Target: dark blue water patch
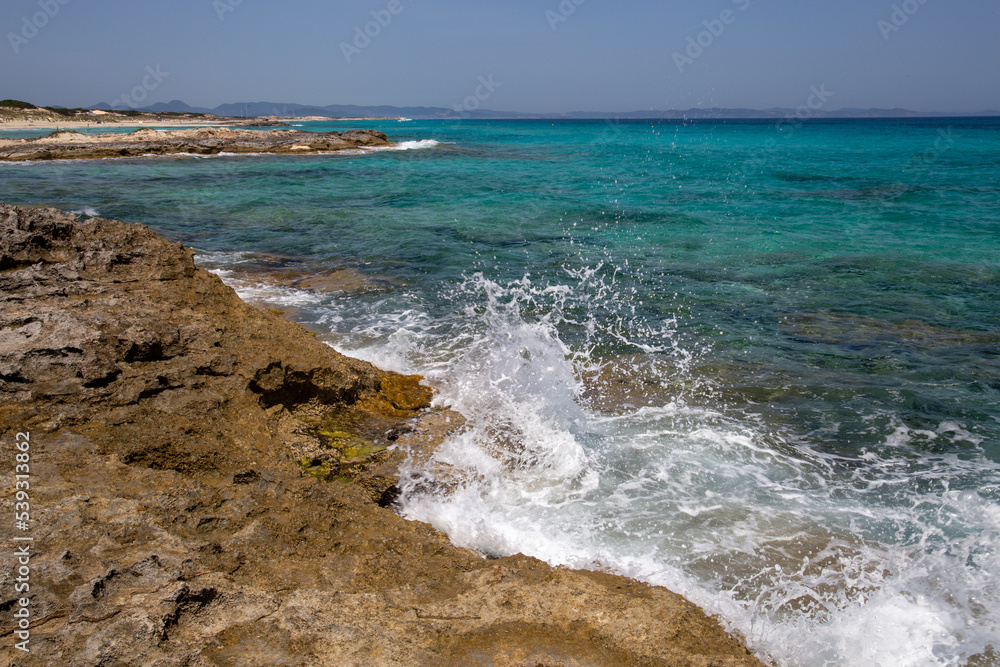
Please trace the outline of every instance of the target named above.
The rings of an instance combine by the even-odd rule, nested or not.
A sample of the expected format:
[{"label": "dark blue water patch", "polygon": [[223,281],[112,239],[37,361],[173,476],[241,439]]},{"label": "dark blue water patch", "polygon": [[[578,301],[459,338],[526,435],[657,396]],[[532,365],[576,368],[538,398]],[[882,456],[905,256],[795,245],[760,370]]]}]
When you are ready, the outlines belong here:
[{"label": "dark blue water patch", "polygon": [[831,183],[857,185],[863,185],[868,183],[869,179],[865,177],[860,177],[851,175],[847,176],[839,174],[821,173],[813,172],[805,173],[782,171],[777,170],[772,172],[772,177],[780,181],[791,183],[813,184],[826,183]]},{"label": "dark blue water patch", "polygon": [[872,202],[883,202],[896,200],[911,194],[918,193],[919,189],[898,183],[888,183],[855,188],[810,191],[802,194],[807,196],[822,197],[845,201]]}]

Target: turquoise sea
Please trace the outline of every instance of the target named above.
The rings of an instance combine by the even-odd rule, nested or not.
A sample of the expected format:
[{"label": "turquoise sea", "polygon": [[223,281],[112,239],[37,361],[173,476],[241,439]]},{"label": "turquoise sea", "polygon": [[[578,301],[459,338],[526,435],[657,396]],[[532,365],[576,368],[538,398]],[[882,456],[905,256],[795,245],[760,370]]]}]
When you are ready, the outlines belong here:
[{"label": "turquoise sea", "polygon": [[[717,615],[760,656],[782,665],[964,665],[992,645],[998,652],[971,664],[998,664],[1000,653],[1000,119],[782,122],[433,121],[302,124],[314,131],[374,126],[402,144],[392,150],[292,157],[156,158],[0,165],[0,199],[141,222],[198,250],[198,259],[250,299],[283,307],[336,348],[393,370],[422,373],[469,421],[467,429],[442,447],[432,468],[408,467],[399,512],[447,531],[452,541],[491,556],[522,552],[556,564],[605,569],[669,587]],[[350,267],[376,280],[377,290],[324,294],[254,282],[238,269],[262,265],[305,271]]]}]

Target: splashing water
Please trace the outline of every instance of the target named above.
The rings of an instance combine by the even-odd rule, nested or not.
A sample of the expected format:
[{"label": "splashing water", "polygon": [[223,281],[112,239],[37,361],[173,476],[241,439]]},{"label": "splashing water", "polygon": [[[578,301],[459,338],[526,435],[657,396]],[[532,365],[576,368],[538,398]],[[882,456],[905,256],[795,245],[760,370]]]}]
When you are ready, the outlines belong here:
[{"label": "splashing water", "polygon": [[[981,484],[984,477],[1000,483],[1000,467],[979,455],[927,455],[917,441],[970,439],[972,434],[946,422],[935,432],[914,432],[896,420],[883,444],[854,456],[826,453],[786,426],[696,406],[699,385],[689,377],[704,349],[692,354],[681,344],[675,319],[650,327],[632,315],[632,306],[601,267],[568,272],[566,284],[534,284],[529,276],[503,286],[476,273],[446,296],[454,307],[448,324],[409,312],[379,322],[354,336],[390,342],[383,346],[355,347],[346,339],[339,347],[405,371],[424,372],[439,389],[438,402],[453,406],[468,418],[469,426],[442,446],[428,466],[404,469],[401,506],[404,516],[433,524],[457,543],[487,555],[530,554],[554,564],[610,570],[673,589],[724,619],[760,656],[788,664],[959,665],[997,640],[1000,593],[992,573],[999,571],[1000,509]],[[638,377],[645,391],[622,394],[632,403],[607,404],[607,395]]]},{"label": "splashing water", "polygon": [[392,151],[405,151],[427,149],[439,146],[440,142],[431,139],[431,140],[408,141],[400,142],[393,146],[387,147],[377,147],[369,149],[373,152]]}]

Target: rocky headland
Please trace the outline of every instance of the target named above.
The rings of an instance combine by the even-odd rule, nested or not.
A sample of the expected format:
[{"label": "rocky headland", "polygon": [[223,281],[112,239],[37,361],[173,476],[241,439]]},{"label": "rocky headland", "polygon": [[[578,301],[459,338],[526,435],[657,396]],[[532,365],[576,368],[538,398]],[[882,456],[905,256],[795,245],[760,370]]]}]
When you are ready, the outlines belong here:
[{"label": "rocky headland", "polygon": [[372,130],[352,130],[341,132],[318,133],[295,130],[272,130],[266,131],[244,130],[221,127],[207,127],[194,129],[162,131],[148,128],[128,133],[85,134],[70,130],[59,130],[45,137],[30,139],[0,138],[0,161],[13,161],[114,158],[180,154],[215,155],[222,153],[245,154],[306,154],[363,148],[392,146],[385,134]]},{"label": "rocky headland", "polygon": [[[432,393],[417,377],[396,375],[341,355],[280,315],[248,305],[212,274],[195,266],[192,252],[139,225],[95,218],[83,222],[55,210],[0,207],[0,517],[0,654],[9,665],[125,666],[292,665],[761,665],[747,650],[693,604],[669,591],[605,573],[556,568],[522,555],[490,560],[454,545],[428,525],[404,520],[391,510],[400,461],[425,455],[464,422],[459,414],[429,406]],[[16,527],[14,466],[19,432],[30,437],[30,522]],[[29,544],[28,575],[20,574],[12,545]],[[30,653],[14,647],[25,639],[17,616],[28,609]],[[30,590],[14,591],[18,576],[27,576]]]}]

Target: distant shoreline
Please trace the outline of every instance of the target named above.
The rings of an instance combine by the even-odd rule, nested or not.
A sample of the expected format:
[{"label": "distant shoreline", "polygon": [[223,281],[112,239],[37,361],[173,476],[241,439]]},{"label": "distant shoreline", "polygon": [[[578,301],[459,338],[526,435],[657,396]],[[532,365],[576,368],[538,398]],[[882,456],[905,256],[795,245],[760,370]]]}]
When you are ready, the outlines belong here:
[{"label": "distant shoreline", "polygon": [[259,131],[221,127],[206,127],[158,131],[149,127],[130,133],[83,134],[67,128],[36,139],[0,138],[0,161],[14,162],[139,157],[150,155],[178,155],[259,154],[263,153],[303,155],[362,148],[388,147],[393,145],[384,133],[371,130],[349,130],[341,132],[310,132],[293,129]]}]

